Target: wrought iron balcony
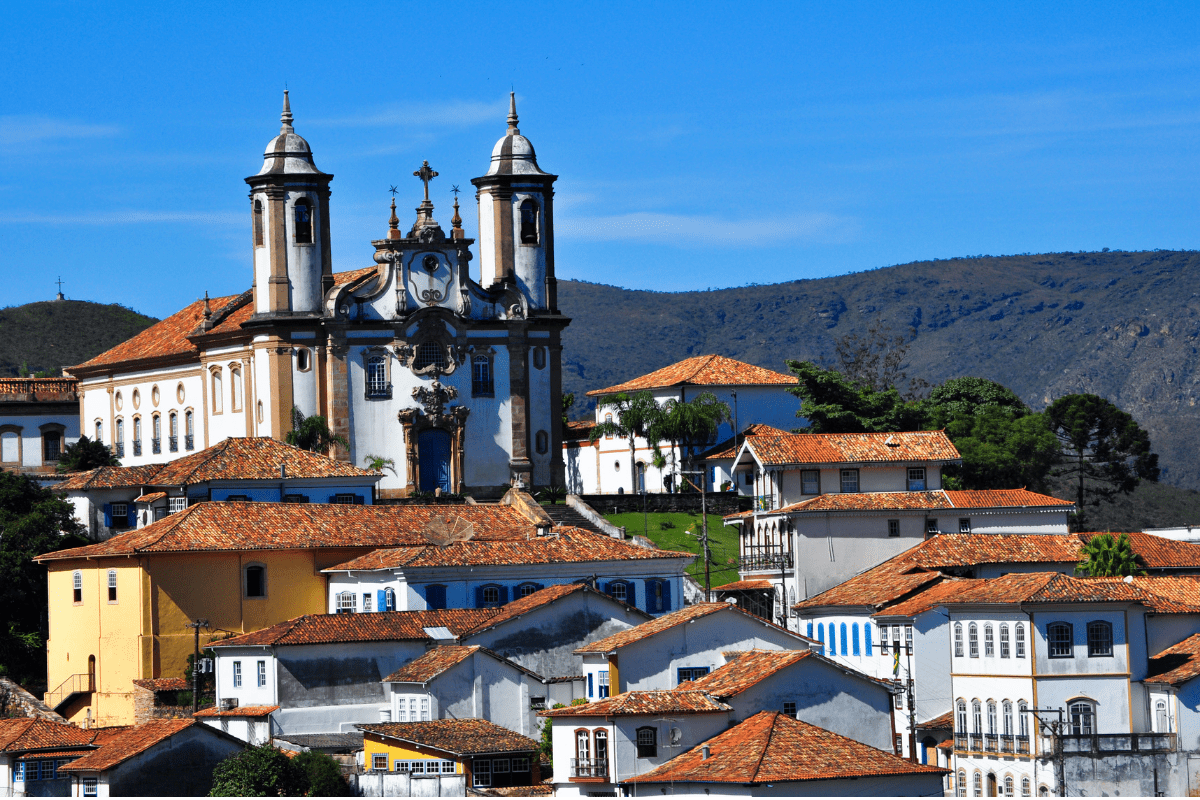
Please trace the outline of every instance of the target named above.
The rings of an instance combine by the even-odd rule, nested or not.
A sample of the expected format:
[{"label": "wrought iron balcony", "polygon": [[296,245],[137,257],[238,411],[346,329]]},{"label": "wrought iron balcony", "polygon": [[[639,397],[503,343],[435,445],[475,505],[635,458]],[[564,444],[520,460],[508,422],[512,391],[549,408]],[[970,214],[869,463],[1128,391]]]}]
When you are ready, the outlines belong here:
[{"label": "wrought iron balcony", "polygon": [[185,437],[185,449],[189,451],[194,450],[194,436],[191,434],[187,434]]},{"label": "wrought iron balcony", "polygon": [[792,568],[793,564],[792,554],[788,552],[782,552],[778,549],[750,548],[739,560],[739,570],[767,570],[778,571]]},{"label": "wrought iron balcony", "polygon": [[178,436],[170,436],[168,439],[168,446],[170,452],[178,452]]},{"label": "wrought iron balcony", "polygon": [[955,732],[954,737],[954,749],[960,751],[968,751],[968,738],[967,734]]},{"label": "wrought iron balcony", "polygon": [[113,449],[114,453],[118,458],[122,458],[125,454],[124,443],[119,441],[113,445]]},{"label": "wrought iron balcony", "polygon": [[1020,754],[1028,754],[1030,751],[1030,743],[1028,735],[1018,735],[1015,739],[1016,752]]},{"label": "wrought iron balcony", "polygon": [[392,397],[392,384],[389,383],[385,384],[368,385],[366,391],[366,397],[369,399],[387,399]]},{"label": "wrought iron balcony", "polygon": [[978,734],[971,734],[970,737],[969,750],[976,752],[980,752],[983,750],[982,741],[982,735]]},{"label": "wrought iron balcony", "polygon": [[161,438],[152,438],[151,442],[153,454],[161,454]]},{"label": "wrought iron balcony", "polygon": [[571,759],[571,777],[578,778],[604,778],[608,776],[608,759]]},{"label": "wrought iron balcony", "polygon": [[1128,734],[1102,734],[1066,735],[1061,737],[1062,752],[1069,754],[1073,753],[1106,754],[1125,752],[1152,753],[1170,752],[1176,749],[1175,734],[1161,733],[1132,733]]},{"label": "wrought iron balcony", "polygon": [[985,748],[986,752],[999,752],[998,741],[999,737],[995,734],[986,734],[984,738]]},{"label": "wrought iron balcony", "polygon": [[1013,753],[1015,750],[1015,743],[1013,735],[1001,735],[1000,740],[1000,752],[1005,753]]},{"label": "wrought iron balcony", "polygon": [[140,440],[133,440],[133,456],[138,457],[142,455],[142,445]]}]

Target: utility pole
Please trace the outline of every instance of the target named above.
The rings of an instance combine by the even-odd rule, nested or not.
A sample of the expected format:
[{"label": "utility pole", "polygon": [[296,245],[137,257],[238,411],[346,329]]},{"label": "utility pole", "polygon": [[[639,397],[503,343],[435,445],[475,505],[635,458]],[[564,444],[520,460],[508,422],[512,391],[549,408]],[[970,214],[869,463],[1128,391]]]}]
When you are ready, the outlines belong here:
[{"label": "utility pole", "polygon": [[911,625],[904,628],[904,643],[906,648],[907,664],[907,698],[909,722],[909,733],[910,761],[915,764],[917,760],[915,730],[915,682],[912,670],[912,658],[913,642],[908,638],[911,630]]},{"label": "utility pole", "polygon": [[192,672],[192,682],[193,686],[192,699],[192,707],[193,715],[198,711],[199,689],[200,656],[199,641],[199,632],[201,627],[208,628],[210,622],[206,619],[197,619],[193,622],[187,623],[183,627],[193,629],[194,633],[194,654]]},{"label": "utility pole", "polygon": [[702,518],[701,533],[699,537],[703,550],[705,583],[704,584],[705,602],[711,602],[710,573],[710,559],[709,540],[706,507],[706,483],[703,470],[680,471],[684,475],[700,475],[699,487],[692,481],[688,481],[694,488],[699,488],[701,495],[701,512]]}]

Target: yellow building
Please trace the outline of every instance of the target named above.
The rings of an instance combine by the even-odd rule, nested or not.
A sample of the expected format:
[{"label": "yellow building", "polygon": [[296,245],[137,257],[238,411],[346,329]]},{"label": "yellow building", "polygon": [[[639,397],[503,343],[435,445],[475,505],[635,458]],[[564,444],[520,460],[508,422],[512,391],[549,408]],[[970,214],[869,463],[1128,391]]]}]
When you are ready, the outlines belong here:
[{"label": "yellow building", "polygon": [[[48,703],[73,722],[118,726],[134,722],[133,680],[185,676],[188,656],[194,651],[195,620],[208,621],[200,630],[200,647],[213,640],[257,630],[306,614],[327,612],[327,579],[321,570],[382,547],[429,545],[426,531],[432,518],[448,514],[445,506],[353,506],[347,505],[208,502],[197,504],[150,525],[97,544],[45,554],[37,558],[48,570],[49,639],[47,643]],[[477,539],[526,537],[534,525],[518,508],[506,505],[455,506],[450,514],[471,524]]]},{"label": "yellow building", "polygon": [[375,772],[406,772],[416,775],[445,774],[464,774],[468,788],[501,788],[513,786],[536,786],[540,784],[539,747],[537,742],[486,720],[470,718],[358,725],[364,734],[364,767]]}]

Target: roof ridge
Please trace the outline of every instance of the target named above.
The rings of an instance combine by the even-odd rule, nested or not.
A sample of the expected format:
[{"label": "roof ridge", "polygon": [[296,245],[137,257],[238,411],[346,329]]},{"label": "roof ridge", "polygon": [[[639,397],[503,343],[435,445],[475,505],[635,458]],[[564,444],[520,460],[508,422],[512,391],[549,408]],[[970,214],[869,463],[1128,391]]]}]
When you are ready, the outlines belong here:
[{"label": "roof ridge", "polygon": [[763,746],[758,759],[755,764],[752,775],[752,780],[756,779],[762,767],[762,763],[773,739],[775,725],[781,712],[775,711],[773,712],[765,712],[772,715],[771,721],[768,727],[767,739]]}]

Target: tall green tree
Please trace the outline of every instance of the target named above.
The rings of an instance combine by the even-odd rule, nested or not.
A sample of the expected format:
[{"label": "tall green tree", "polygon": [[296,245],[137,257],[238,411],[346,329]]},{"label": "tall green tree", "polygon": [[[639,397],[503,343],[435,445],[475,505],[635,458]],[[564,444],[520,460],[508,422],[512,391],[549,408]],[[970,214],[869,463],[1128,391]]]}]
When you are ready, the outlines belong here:
[{"label": "tall green tree", "polygon": [[969,376],[950,379],[932,389],[923,403],[924,423],[933,428],[946,427],[952,420],[972,416],[982,409],[994,408],[1003,411],[1011,418],[1023,417],[1033,413],[1015,392],[999,383],[987,379]]},{"label": "tall green tree", "polygon": [[91,440],[84,434],[78,441],[66,447],[61,456],[56,470],[60,473],[85,471],[104,466],[120,466],[120,461],[103,442]]},{"label": "tall green tree", "polygon": [[894,386],[878,389],[849,378],[837,370],[821,367],[809,361],[787,360],[787,367],[798,377],[798,385],[786,390],[800,398],[801,407],[796,416],[807,419],[809,425],[802,432],[821,433],[893,432],[919,429],[922,421],[922,408],[916,403],[905,400]]},{"label": "tall green tree", "polygon": [[75,521],[71,505],[27,476],[8,472],[0,472],[0,671],[35,692],[45,684],[46,667],[44,643],[48,635],[46,569],[32,560],[35,556],[53,551],[87,544],[83,527]]},{"label": "tall green tree", "polygon": [[683,401],[672,398],[666,402],[651,431],[650,438],[657,442],[668,441],[672,443],[672,453],[677,449],[681,454],[684,465],[689,471],[695,469],[695,458],[696,450],[714,439],[721,423],[732,420],[731,410],[728,404],[720,400],[712,392],[703,392],[690,400]]},{"label": "tall green tree", "polygon": [[1135,575],[1145,575],[1141,558],[1134,550],[1128,534],[1121,533],[1115,538],[1109,533],[1103,533],[1091,537],[1081,549],[1080,553],[1082,557],[1076,568],[1077,574],[1093,577],[1121,577]]},{"label": "tall green tree", "polygon": [[649,391],[641,391],[631,395],[623,392],[606,397],[599,401],[598,408],[612,410],[612,418],[607,417],[593,428],[590,434],[590,442],[597,442],[601,437],[610,436],[626,439],[629,445],[629,468],[631,492],[637,493],[636,448],[636,438],[646,438],[654,425],[661,417],[664,411],[658,404]]},{"label": "tall green tree", "polygon": [[345,437],[334,433],[330,428],[325,417],[318,415],[306,417],[297,407],[293,407],[293,428],[286,436],[287,443],[308,451],[327,454],[335,444],[349,449],[349,444]]},{"label": "tall green tree", "polygon": [[221,761],[213,770],[210,796],[224,797],[304,796],[309,790],[307,774],[293,763],[291,759],[268,742],[236,753]]},{"label": "tall green tree", "polygon": [[1129,494],[1142,480],[1157,481],[1160,473],[1157,454],[1152,452],[1148,433],[1128,414],[1107,400],[1091,394],[1077,394],[1062,397],[1052,403],[1044,412],[1049,429],[1058,438],[1062,451],[1062,460],[1053,474],[1075,484],[1077,511],[1076,528],[1083,529],[1086,519],[1085,508],[1120,493]]}]

